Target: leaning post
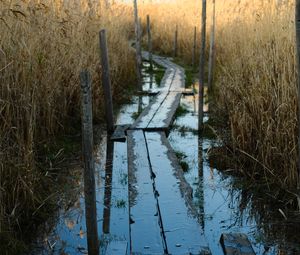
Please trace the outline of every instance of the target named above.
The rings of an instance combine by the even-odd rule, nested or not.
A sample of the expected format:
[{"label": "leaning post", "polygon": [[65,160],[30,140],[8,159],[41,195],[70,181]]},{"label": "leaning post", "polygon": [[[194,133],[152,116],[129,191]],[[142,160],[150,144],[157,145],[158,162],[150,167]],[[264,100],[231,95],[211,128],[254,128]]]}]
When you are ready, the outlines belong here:
[{"label": "leaning post", "polygon": [[202,0],[202,14],[201,35],[201,39],[200,56],[199,77],[199,96],[198,117],[198,129],[199,133],[202,132],[203,128],[203,116],[204,94],[204,90],[205,62],[205,57],[206,37],[206,0]]},{"label": "leaning post", "polygon": [[107,125],[107,130],[109,134],[112,134],[114,130],[113,106],[111,90],[110,68],[109,65],[108,52],[107,45],[106,32],[104,28],[103,30],[101,30],[99,35],[100,43],[101,62],[102,70],[102,83],[104,92],[105,100],[106,119]]},{"label": "leaning post", "polygon": [[149,55],[150,71],[154,70],[153,69],[153,65],[152,48],[152,37],[151,32],[150,17],[151,16],[147,15],[147,27],[148,43],[148,51]]},{"label": "leaning post", "polygon": [[87,237],[88,253],[92,255],[98,255],[99,253],[97,222],[96,198],[95,185],[95,170],[93,152],[93,142],[92,105],[91,78],[89,72],[83,71],[80,75],[81,84],[82,112],[82,144],[84,163],[84,185],[85,203],[86,219]]},{"label": "leaning post", "polygon": [[138,11],[137,0],[134,0],[134,10],[135,28],[135,38],[136,56],[136,64],[137,70],[138,88],[141,92],[142,90],[142,75],[141,68],[142,64],[141,47],[139,25]]},{"label": "leaning post", "polygon": [[208,74],[208,90],[210,91],[212,90],[213,82],[214,71],[215,57],[215,29],[216,23],[215,4],[215,0],[213,0],[213,4],[212,23],[211,28],[210,47],[209,55]]}]

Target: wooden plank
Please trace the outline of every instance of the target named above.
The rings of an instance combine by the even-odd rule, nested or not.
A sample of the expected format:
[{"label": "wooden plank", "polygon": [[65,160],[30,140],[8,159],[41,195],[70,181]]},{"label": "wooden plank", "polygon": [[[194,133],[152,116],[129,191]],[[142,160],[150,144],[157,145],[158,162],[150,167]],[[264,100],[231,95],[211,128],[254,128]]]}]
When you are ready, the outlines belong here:
[{"label": "wooden plank", "polygon": [[255,253],[248,238],[246,234],[238,233],[229,233],[227,234],[222,234],[221,237],[220,242],[222,246],[225,255],[255,255]]},{"label": "wooden plank", "polygon": [[[171,124],[174,118],[175,113],[180,103],[181,94],[184,89],[185,81],[184,70],[173,64],[169,60],[165,60],[166,66],[168,67],[163,78],[160,90],[160,94],[156,97],[154,99],[142,113],[133,125],[133,129],[156,130],[167,130]],[[153,60],[156,61],[156,55]]]},{"label": "wooden plank", "polygon": [[181,93],[185,96],[194,96],[195,94],[194,90],[192,89],[186,89]]},{"label": "wooden plank", "polygon": [[158,110],[161,104],[165,99],[168,94],[168,92],[160,92],[156,97],[155,96],[151,102],[144,110],[137,119],[132,126],[133,129],[140,129],[147,128],[147,127],[151,120]]},{"label": "wooden plank", "polygon": [[109,244],[105,254],[108,255],[125,255],[129,254],[128,249],[128,243],[125,241],[114,241],[110,243]]},{"label": "wooden plank", "polygon": [[125,125],[120,125],[116,126],[115,130],[110,139],[113,141],[120,142],[125,142],[126,140],[126,131],[132,126],[128,124],[123,124]]},{"label": "wooden plank", "polygon": [[159,219],[157,203],[154,193],[154,182],[153,177],[148,159],[148,154],[144,135],[143,131],[140,130],[136,131],[128,131],[128,162],[130,191],[130,215],[132,220],[131,229],[131,249],[133,254],[164,254],[163,240],[161,230],[159,223]]},{"label": "wooden plank", "polygon": [[175,116],[176,111],[180,103],[181,95],[183,94],[175,92],[170,92],[166,98],[162,103],[158,110],[151,120],[146,129],[150,129],[152,130],[157,128],[158,129],[165,130],[169,129],[169,128],[173,121]]},{"label": "wooden plank", "polygon": [[171,147],[164,132],[146,132],[145,134],[153,171],[155,174],[155,184],[158,195],[158,201],[167,245],[168,253],[173,255],[178,254],[202,254],[201,252],[207,251],[207,243],[197,215],[197,212],[193,205],[192,198],[192,189],[188,184],[183,176],[183,172]]}]

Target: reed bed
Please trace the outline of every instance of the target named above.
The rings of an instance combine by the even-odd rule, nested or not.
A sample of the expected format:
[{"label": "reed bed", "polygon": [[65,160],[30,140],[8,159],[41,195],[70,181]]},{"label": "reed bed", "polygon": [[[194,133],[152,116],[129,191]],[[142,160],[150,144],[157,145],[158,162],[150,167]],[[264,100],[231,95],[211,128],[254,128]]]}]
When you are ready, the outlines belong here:
[{"label": "reed bed", "polygon": [[[128,90],[128,84],[134,84],[135,78],[135,71],[134,52],[129,48],[128,39],[132,32],[131,8],[116,4],[107,9],[101,2],[46,0],[0,0],[0,82],[1,86],[0,94],[0,245],[5,247],[17,243],[11,239],[16,237],[15,231],[20,232],[23,223],[33,218],[39,218],[39,211],[46,206],[49,196],[53,192],[51,185],[51,172],[56,171],[49,157],[45,163],[47,148],[55,139],[56,135],[68,134],[73,127],[77,125],[80,131],[80,95],[79,74],[82,69],[87,69],[91,72],[93,77],[94,113],[95,119],[101,119],[103,114],[103,98],[100,80],[101,70],[99,59],[98,33],[102,27],[108,29],[108,39],[114,100],[118,102],[122,99]],[[63,147],[56,150],[53,160],[62,152]]]},{"label": "reed bed", "polygon": [[[276,183],[285,188],[295,188],[299,182],[297,167],[297,103],[294,20],[294,1],[288,0],[279,1],[271,0],[248,0],[232,1],[216,0],[216,13],[217,17],[216,34],[216,61],[215,88],[215,102],[214,109],[227,118],[229,134],[229,139],[222,134],[227,143],[239,157],[244,159],[250,167],[243,170],[246,175],[256,178],[261,178],[270,183]],[[162,53],[171,55],[174,35],[176,24],[179,28],[178,44],[179,48],[179,57],[184,59],[187,64],[191,64],[193,41],[193,29],[195,25],[198,30],[198,53],[199,48],[201,17],[201,1],[185,0],[163,3],[154,2],[142,5],[142,15],[150,14],[153,25],[153,41],[155,50]],[[209,43],[212,11],[212,0],[207,0],[207,56]]]}]

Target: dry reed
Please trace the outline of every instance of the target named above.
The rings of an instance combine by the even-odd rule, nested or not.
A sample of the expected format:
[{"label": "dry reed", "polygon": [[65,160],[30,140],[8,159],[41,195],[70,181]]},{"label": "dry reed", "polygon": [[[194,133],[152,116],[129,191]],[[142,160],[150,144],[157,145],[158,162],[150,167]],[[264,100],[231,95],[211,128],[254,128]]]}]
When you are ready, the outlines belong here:
[{"label": "dry reed", "polygon": [[[217,64],[215,100],[220,113],[228,116],[228,124],[230,136],[230,145],[238,153],[257,165],[258,168],[247,169],[247,175],[260,176],[269,182],[276,182],[283,187],[295,188],[299,182],[297,168],[297,97],[295,67],[294,1],[288,0],[249,0],[231,1],[217,0],[216,4],[217,22],[216,32]],[[154,48],[161,53],[171,55],[175,26],[179,25],[179,56],[190,64],[192,57],[193,27],[198,26],[198,43],[201,18],[201,1],[189,0],[164,3],[148,3],[142,6],[142,15],[150,14],[153,24],[153,32]],[[208,28],[210,27],[212,2],[208,0]],[[209,32],[207,38],[209,47]]]},{"label": "dry reed", "polygon": [[48,145],[49,140],[59,134],[68,132],[70,126],[80,122],[80,104],[79,73],[81,69],[86,68],[90,70],[94,79],[94,116],[99,119],[102,115],[103,109],[103,99],[100,83],[101,70],[99,60],[98,33],[102,27],[108,29],[108,42],[110,55],[112,80],[114,98],[118,101],[128,89],[127,85],[135,80],[134,67],[134,55],[128,44],[128,39],[132,32],[131,26],[132,22],[130,8],[116,4],[107,9],[103,6],[99,6],[100,1],[94,3],[85,1],[35,0],[0,0],[0,81],[1,85],[0,94],[0,212],[0,233],[1,245],[8,245],[2,242],[10,238],[3,238],[11,235],[15,237],[13,233],[17,228],[22,228],[22,222],[32,218],[32,214],[39,207],[52,191],[48,171],[54,171],[48,166],[43,165],[40,159],[44,150]]}]

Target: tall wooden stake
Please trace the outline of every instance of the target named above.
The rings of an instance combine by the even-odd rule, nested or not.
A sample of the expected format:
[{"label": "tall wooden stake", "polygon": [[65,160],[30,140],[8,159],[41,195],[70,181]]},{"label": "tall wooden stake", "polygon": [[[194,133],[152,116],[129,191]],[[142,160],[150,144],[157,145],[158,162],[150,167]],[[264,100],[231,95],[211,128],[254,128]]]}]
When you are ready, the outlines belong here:
[{"label": "tall wooden stake", "polygon": [[201,42],[200,55],[199,84],[199,101],[198,116],[199,114],[198,123],[198,131],[202,133],[203,127],[203,114],[204,94],[204,89],[205,63],[205,57],[206,37],[206,0],[202,0],[202,14],[201,35]]},{"label": "tall wooden stake", "polygon": [[213,80],[214,73],[215,55],[215,22],[216,18],[215,9],[215,0],[213,0],[213,6],[212,23],[211,28],[210,47],[209,57],[208,76],[208,89],[211,90],[212,90]]},{"label": "tall wooden stake", "polygon": [[137,0],[134,0],[134,11],[135,27],[135,31],[136,39],[135,37],[136,55],[136,64],[137,70],[138,88],[141,92],[142,90],[142,75],[141,68],[142,64],[141,47],[139,25],[138,11]]},{"label": "tall wooden stake", "polygon": [[173,56],[174,58],[177,57],[177,53],[178,41],[178,27],[176,24],[176,27],[174,37]]},{"label": "tall wooden stake", "polygon": [[92,255],[98,255],[99,253],[97,223],[96,197],[95,188],[95,178],[94,174],[95,170],[94,166],[93,147],[93,143],[92,104],[91,79],[90,75],[87,71],[83,71],[80,75],[81,84],[82,102],[82,144],[83,148],[84,168],[84,185],[85,201],[86,219],[87,235],[88,253]]},{"label": "tall wooden stake", "polygon": [[[296,32],[296,42],[297,58],[297,62],[298,66],[297,70],[298,72],[297,77],[298,97],[298,176],[299,174],[298,183],[298,189],[300,189],[300,0],[296,0],[295,16]],[[298,197],[299,208],[300,206],[300,202]]]},{"label": "tall wooden stake", "polygon": [[102,81],[105,99],[105,104],[107,128],[109,134],[113,133],[114,129],[113,107],[111,88],[110,69],[109,64],[108,53],[106,36],[106,32],[104,29],[100,31],[99,37],[100,41],[100,45],[102,73]]},{"label": "tall wooden stake", "polygon": [[194,29],[194,33],[193,44],[192,61],[192,66],[194,69],[195,65],[196,53],[196,49],[197,45],[196,47],[197,39],[197,29],[195,25]]},{"label": "tall wooden stake", "polygon": [[150,17],[151,16],[147,15],[147,27],[148,43],[148,47],[149,57],[150,67],[150,71],[154,70],[153,69],[153,65],[152,50],[152,37],[151,32]]}]

